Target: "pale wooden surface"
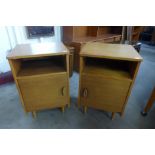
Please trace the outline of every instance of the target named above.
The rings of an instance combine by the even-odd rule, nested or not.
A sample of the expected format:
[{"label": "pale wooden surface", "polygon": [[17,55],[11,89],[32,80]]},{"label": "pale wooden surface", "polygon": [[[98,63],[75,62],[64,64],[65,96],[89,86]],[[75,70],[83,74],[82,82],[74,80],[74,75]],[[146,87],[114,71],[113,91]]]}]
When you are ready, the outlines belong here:
[{"label": "pale wooden surface", "polygon": [[114,118],[115,112],[119,112],[123,114],[133,85],[137,74],[140,63],[142,60],[142,58],[133,47],[129,45],[111,44],[100,43],[96,42],[97,43],[88,43],[84,45],[81,51],[80,56],[80,74],[79,87],[78,106],[83,106],[84,108],[91,107],[97,109],[105,110],[111,112],[112,112],[112,118]]},{"label": "pale wooden surface", "polygon": [[106,77],[110,77],[114,79],[127,80],[131,81],[131,77],[129,73],[120,69],[116,69],[116,70],[106,67],[92,65],[92,66],[85,67],[83,71],[83,73],[93,75]]},{"label": "pale wooden surface", "polygon": [[42,43],[26,44],[20,44],[15,47],[7,56],[8,59],[26,58],[38,57],[49,56],[56,55],[60,55],[69,53],[68,49],[65,47],[63,43],[59,42],[52,42],[50,43]]},{"label": "pale wooden surface", "polygon": [[17,45],[16,47],[8,56],[9,61],[11,68],[22,103],[25,111],[28,112],[32,111],[34,115],[37,110],[39,110],[60,107],[64,108],[66,105],[70,105],[69,88],[69,52],[67,48],[61,43],[39,43],[35,44],[27,44]]},{"label": "pale wooden surface", "polygon": [[63,73],[66,72],[65,67],[54,63],[52,61],[50,62],[51,61],[43,62],[38,62],[38,63],[31,61],[32,62],[28,62],[26,65],[22,65],[22,67],[18,73],[17,76],[17,78],[27,76],[39,76],[47,74]]},{"label": "pale wooden surface", "polygon": [[19,86],[23,97],[26,109],[27,112],[33,111],[51,108],[57,107],[61,107],[65,105],[66,105],[67,101],[68,93],[67,94],[68,88],[67,83],[68,83],[66,73],[65,73],[61,75],[43,76],[33,78],[18,79]]},{"label": "pale wooden surface", "polygon": [[83,56],[96,57],[105,58],[114,59],[125,60],[138,61],[142,61],[142,58],[137,52],[131,45],[117,44],[112,44],[100,43],[97,42],[93,43],[89,43],[85,44],[81,50],[80,55]]},{"label": "pale wooden surface", "polygon": [[[125,101],[126,95],[129,89],[129,87],[131,83],[130,81],[117,80],[109,78],[102,78],[98,76],[94,75],[82,74],[81,81],[82,84],[81,89],[81,103],[86,106],[104,110],[111,112],[121,112],[122,110],[123,104]],[[88,91],[83,91],[86,89]]]},{"label": "pale wooden surface", "polygon": [[[132,77],[132,73],[130,67],[133,63],[129,61],[121,60],[122,61],[118,60],[104,59],[88,57],[84,57],[84,64],[83,73],[88,74],[90,74],[98,76],[109,77],[115,79],[126,80],[130,80],[131,82],[133,75]],[[135,63],[137,63],[136,61]]]},{"label": "pale wooden surface", "polygon": [[61,68],[60,68],[56,66],[50,66],[52,67],[42,68],[34,68],[36,67],[29,68],[25,68],[18,73],[17,78],[17,79],[22,78],[28,78],[32,77],[45,76],[55,74],[62,74],[67,72]]}]

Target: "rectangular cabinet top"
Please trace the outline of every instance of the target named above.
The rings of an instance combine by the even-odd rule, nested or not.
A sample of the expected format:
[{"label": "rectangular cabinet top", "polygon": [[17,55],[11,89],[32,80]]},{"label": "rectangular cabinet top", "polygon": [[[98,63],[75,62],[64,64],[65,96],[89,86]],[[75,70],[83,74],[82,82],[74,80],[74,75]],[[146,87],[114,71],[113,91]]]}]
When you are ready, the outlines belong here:
[{"label": "rectangular cabinet top", "polygon": [[49,43],[42,43],[26,44],[18,44],[7,56],[8,59],[13,59],[24,58],[39,57],[44,56],[61,55],[68,54],[69,52],[67,48],[66,48],[62,42],[53,42]]},{"label": "rectangular cabinet top", "polygon": [[125,60],[134,61],[142,61],[142,58],[134,48],[133,46],[124,44],[109,44],[96,42],[92,43],[88,43],[83,46],[80,53],[81,56],[96,57],[106,58],[113,59]]}]

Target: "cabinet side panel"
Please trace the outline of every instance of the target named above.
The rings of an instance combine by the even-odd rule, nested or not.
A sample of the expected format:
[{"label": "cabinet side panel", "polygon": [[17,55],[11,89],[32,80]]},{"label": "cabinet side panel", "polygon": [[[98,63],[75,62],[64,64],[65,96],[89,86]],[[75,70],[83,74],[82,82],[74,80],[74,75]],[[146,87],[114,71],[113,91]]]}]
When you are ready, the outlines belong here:
[{"label": "cabinet side panel", "polygon": [[70,108],[70,89],[69,76],[70,69],[69,66],[70,68],[69,63],[70,65],[69,59],[69,55],[66,55],[66,59],[67,73],[67,93],[68,97],[67,95],[68,102],[67,103],[69,106]]},{"label": "cabinet side panel", "polygon": [[84,64],[84,59],[83,61],[84,58],[80,56],[80,60],[79,73],[79,84],[78,97],[78,107],[82,106],[81,105],[81,87],[82,83],[81,82],[82,72]]},{"label": "cabinet side panel", "polygon": [[137,62],[137,64],[133,67],[135,68],[132,73],[133,75],[133,80],[128,91],[124,104],[122,110],[121,115],[123,115],[125,110],[126,105],[131,92],[133,86],[138,72],[139,68],[141,62]]},{"label": "cabinet side panel", "polygon": [[25,106],[23,98],[22,93],[19,86],[18,82],[16,78],[16,76],[21,66],[21,65],[20,61],[16,61],[16,62],[15,64],[15,60],[9,60],[9,62],[11,69],[14,79],[14,80],[16,84],[17,89],[19,94],[20,99],[25,112],[26,112]]}]

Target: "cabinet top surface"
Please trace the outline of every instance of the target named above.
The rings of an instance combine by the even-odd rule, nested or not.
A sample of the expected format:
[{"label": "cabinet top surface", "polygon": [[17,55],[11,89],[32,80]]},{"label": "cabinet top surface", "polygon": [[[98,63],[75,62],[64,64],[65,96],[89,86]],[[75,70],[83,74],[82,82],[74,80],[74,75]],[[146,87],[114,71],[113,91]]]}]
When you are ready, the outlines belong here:
[{"label": "cabinet top surface", "polygon": [[42,43],[26,44],[18,44],[7,56],[8,59],[15,59],[22,58],[39,57],[44,56],[61,55],[68,54],[69,51],[68,50],[64,45],[63,43],[59,42],[52,42],[50,43]]},{"label": "cabinet top surface", "polygon": [[81,56],[96,57],[106,58],[113,59],[125,60],[138,61],[142,61],[142,58],[134,48],[134,47],[130,45],[120,44],[109,44],[96,42],[94,43],[88,43],[83,46],[80,53]]}]

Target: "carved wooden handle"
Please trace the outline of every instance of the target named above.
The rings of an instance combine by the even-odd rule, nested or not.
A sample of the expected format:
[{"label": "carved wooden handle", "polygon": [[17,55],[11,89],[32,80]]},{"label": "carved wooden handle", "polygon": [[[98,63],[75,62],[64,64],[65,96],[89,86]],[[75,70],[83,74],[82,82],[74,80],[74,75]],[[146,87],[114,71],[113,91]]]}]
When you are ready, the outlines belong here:
[{"label": "carved wooden handle", "polygon": [[83,91],[83,97],[87,97],[88,95],[88,91],[86,87]]},{"label": "carved wooden handle", "polygon": [[62,91],[60,92],[62,92],[62,96],[66,95],[65,94],[65,92],[66,88],[64,87],[62,87]]}]

